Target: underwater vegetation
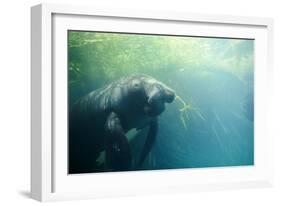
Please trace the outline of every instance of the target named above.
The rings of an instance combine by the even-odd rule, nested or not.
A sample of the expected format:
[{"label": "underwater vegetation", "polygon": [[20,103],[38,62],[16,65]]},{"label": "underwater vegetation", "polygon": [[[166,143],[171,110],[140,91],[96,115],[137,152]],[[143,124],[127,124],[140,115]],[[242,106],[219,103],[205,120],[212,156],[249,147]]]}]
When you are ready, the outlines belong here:
[{"label": "underwater vegetation", "polygon": [[[254,93],[253,89],[254,79],[254,40],[243,39],[212,38],[177,36],[152,35],[94,32],[68,31],[68,72],[69,108],[82,97],[93,91],[131,74],[146,74],[163,83],[174,90],[176,94],[174,102],[168,105],[165,111],[158,117],[159,125],[156,141],[142,165],[142,170],[161,169],[208,167],[254,165]],[[129,140],[132,156],[133,171],[141,154],[148,128],[137,131],[131,129],[126,135]],[[104,161],[104,152],[96,160],[102,165]]]}]

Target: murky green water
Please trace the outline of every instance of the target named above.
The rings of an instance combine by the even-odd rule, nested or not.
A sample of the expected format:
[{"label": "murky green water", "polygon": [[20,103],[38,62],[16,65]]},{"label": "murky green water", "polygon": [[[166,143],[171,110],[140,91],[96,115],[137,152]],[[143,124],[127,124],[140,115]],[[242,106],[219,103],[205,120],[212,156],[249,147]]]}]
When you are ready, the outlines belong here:
[{"label": "murky green water", "polygon": [[[143,164],[142,169],[194,168],[205,167],[254,165],[254,157],[253,70],[254,40],[215,38],[189,37],[146,35],[92,32],[81,32],[69,31],[69,53],[68,57],[69,75],[69,109],[81,97],[92,91],[102,87],[122,77],[136,73],[144,73],[162,82],[174,90],[180,98],[171,103],[166,105],[166,109],[159,117],[159,129],[156,141],[151,151]],[[147,132],[145,128],[140,132],[131,132],[127,135],[129,139],[133,157],[133,171],[142,148]],[[104,161],[101,153],[99,161]]]}]

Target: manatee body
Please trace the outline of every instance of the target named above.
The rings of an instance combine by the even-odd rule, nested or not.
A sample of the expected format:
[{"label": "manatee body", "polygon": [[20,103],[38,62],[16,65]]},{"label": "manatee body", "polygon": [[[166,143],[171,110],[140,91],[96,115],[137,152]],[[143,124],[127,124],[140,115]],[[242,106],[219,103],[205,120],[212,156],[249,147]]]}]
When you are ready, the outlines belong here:
[{"label": "manatee body", "polygon": [[[131,155],[129,143],[125,135],[132,128],[140,129],[148,126],[149,128],[144,147],[138,164],[141,165],[152,147],[156,137],[158,128],[157,116],[161,114],[165,109],[165,103],[170,103],[175,99],[175,94],[172,90],[162,83],[151,77],[143,74],[138,74],[122,78],[104,87],[90,93],[78,100],[70,109],[69,122],[69,173],[82,173],[104,171],[122,171],[131,169]],[[104,149],[106,158],[105,164],[100,167],[97,162],[97,158]]]}]

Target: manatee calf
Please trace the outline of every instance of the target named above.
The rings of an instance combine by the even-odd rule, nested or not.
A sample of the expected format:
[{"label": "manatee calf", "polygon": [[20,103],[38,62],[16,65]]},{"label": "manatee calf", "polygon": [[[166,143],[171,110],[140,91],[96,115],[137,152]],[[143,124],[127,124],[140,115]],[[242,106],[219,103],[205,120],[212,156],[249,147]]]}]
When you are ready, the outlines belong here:
[{"label": "manatee calf", "polygon": [[[81,98],[70,108],[69,121],[69,173],[82,173],[102,171],[123,171],[131,169],[132,158],[129,144],[125,134],[130,130],[134,128],[141,129],[147,126],[149,127],[148,132],[138,165],[141,166],[152,147],[156,137],[158,128],[157,116],[161,114],[165,108],[165,103],[171,103],[175,97],[174,91],[162,83],[151,77],[143,74],[138,74],[122,78],[104,87],[94,91]],[[97,163],[97,159],[100,153],[105,150],[105,164],[100,169]]]}]

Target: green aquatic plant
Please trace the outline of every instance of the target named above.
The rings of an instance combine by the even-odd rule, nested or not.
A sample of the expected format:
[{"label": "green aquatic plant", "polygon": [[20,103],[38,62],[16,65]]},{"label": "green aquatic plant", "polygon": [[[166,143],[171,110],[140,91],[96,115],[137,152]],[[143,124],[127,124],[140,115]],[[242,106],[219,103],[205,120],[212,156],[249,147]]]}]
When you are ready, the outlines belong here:
[{"label": "green aquatic plant", "polygon": [[183,107],[179,109],[180,113],[180,119],[185,129],[187,129],[187,122],[188,116],[187,111],[189,107],[188,104],[185,103],[185,102],[180,96],[176,95],[175,99],[179,101],[181,104],[182,102]]},{"label": "green aquatic plant", "polygon": [[191,104],[187,104],[179,95],[176,95],[175,99],[179,101],[182,105],[182,108],[179,109],[180,115],[180,119],[183,125],[186,130],[188,129],[188,121],[190,120],[189,116],[189,112],[192,111],[194,111],[197,116],[201,119],[205,121],[205,119],[201,113],[198,108],[193,107]]}]

